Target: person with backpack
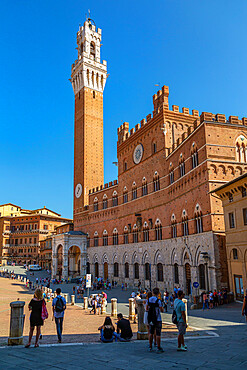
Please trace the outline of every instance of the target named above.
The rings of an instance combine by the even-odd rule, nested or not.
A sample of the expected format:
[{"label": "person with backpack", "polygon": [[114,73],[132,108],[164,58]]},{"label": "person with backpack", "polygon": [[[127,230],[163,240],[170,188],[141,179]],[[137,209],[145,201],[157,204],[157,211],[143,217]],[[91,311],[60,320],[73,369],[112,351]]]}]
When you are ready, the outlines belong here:
[{"label": "person with backpack", "polygon": [[178,346],[177,350],[180,351],[187,351],[187,347],[184,343],[184,336],[186,332],[187,325],[186,323],[185,304],[182,300],[184,296],[183,290],[179,290],[178,293],[178,298],[175,299],[174,306],[174,310],[172,316],[172,320],[175,325],[176,323],[179,332],[178,337]]},{"label": "person with backpack", "polygon": [[58,288],[56,290],[56,295],[57,295],[53,300],[52,304],[53,310],[53,316],[55,319],[56,326],[58,339],[58,343],[61,343],[62,339],[63,323],[64,316],[64,312],[66,308],[66,302],[65,298],[61,296],[61,290],[62,289]]},{"label": "person with backpack", "polygon": [[146,305],[146,310],[148,313],[149,338],[149,351],[152,351],[153,340],[154,334],[156,334],[157,346],[157,353],[161,353],[165,351],[161,348],[161,333],[162,325],[161,312],[165,312],[164,311],[161,301],[158,297],[159,293],[159,289],[154,287],[153,292],[153,296],[149,298],[148,299]]}]

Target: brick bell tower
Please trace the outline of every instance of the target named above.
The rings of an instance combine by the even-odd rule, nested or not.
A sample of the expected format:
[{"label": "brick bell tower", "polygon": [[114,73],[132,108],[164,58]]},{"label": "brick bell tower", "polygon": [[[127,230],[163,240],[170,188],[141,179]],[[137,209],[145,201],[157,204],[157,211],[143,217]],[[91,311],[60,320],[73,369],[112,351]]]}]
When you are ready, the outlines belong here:
[{"label": "brick bell tower", "polygon": [[75,118],[74,141],[74,215],[82,210],[82,207],[88,204],[88,194],[89,190],[104,183],[103,152],[103,91],[105,86],[107,75],[107,65],[106,61],[101,62],[100,56],[101,40],[101,29],[96,29],[94,21],[89,18],[85,21],[84,25],[80,27],[77,33],[77,42],[78,58],[72,66],[71,81],[75,96]]}]

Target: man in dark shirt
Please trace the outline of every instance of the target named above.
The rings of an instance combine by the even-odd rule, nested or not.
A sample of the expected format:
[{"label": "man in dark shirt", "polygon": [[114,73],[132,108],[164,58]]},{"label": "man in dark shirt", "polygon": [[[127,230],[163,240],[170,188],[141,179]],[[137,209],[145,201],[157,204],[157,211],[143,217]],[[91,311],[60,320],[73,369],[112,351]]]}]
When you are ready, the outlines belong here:
[{"label": "man in dark shirt", "polygon": [[[123,318],[123,316],[120,312],[117,316],[118,321],[117,324],[117,336],[120,341],[129,341],[132,337],[133,335],[129,320]],[[121,334],[118,333],[122,332],[121,333]]]}]

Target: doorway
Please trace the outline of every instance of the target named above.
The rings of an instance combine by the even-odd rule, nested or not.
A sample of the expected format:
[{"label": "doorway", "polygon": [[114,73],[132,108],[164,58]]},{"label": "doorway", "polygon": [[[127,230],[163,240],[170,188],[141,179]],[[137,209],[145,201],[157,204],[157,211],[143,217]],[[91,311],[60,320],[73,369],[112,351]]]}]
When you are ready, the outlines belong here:
[{"label": "doorway", "polygon": [[108,278],[108,264],[106,261],[104,264],[104,280],[107,280]]},{"label": "doorway", "polygon": [[236,299],[239,300],[243,300],[244,296],[243,281],[242,276],[240,275],[234,275],[235,289]]},{"label": "doorway", "polygon": [[185,267],[186,283],[186,294],[189,295],[191,294],[191,268],[188,262],[187,264],[186,262]]}]

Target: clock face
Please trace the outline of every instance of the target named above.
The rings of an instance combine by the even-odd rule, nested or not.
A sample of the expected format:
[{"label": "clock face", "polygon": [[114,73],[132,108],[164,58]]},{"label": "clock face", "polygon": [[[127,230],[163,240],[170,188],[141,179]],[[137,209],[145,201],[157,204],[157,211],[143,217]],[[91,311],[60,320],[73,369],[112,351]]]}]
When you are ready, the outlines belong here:
[{"label": "clock face", "polygon": [[141,163],[139,162],[141,161],[143,154],[143,148],[142,144],[138,144],[135,149],[133,155],[133,159],[135,164]]},{"label": "clock face", "polygon": [[76,198],[79,198],[81,196],[82,192],[82,186],[79,182],[76,186],[75,190],[75,194]]}]

